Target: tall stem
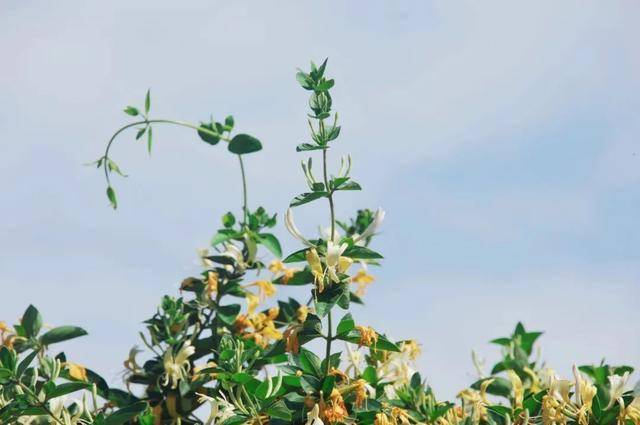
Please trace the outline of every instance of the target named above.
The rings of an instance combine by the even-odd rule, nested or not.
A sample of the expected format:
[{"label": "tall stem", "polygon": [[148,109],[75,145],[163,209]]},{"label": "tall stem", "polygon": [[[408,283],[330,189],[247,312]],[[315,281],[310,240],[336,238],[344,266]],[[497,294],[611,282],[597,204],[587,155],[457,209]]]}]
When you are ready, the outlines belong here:
[{"label": "tall stem", "polygon": [[328,325],[326,351],[325,355],[326,367],[325,373],[327,376],[330,372],[331,368],[330,355],[331,357],[331,344],[333,339],[332,330],[332,318],[331,311],[329,311],[327,316],[328,320],[327,319]]},{"label": "tall stem", "polygon": [[[327,166],[327,150],[326,147],[323,151],[323,173],[325,188],[328,194],[327,196],[329,201],[331,221],[330,234],[330,238],[332,242],[334,241],[335,227],[335,215],[333,198],[333,194],[329,186]],[[327,317],[327,326],[328,324],[326,351],[325,359],[326,363],[326,374],[328,375],[330,371],[330,367],[331,345],[333,337],[332,332],[332,319],[331,310],[329,310]],[[322,120],[320,124],[322,127]]]},{"label": "tall stem", "polygon": [[238,155],[239,160],[242,179],[243,195],[243,226],[247,226],[248,214],[248,200],[246,176],[242,155]]}]

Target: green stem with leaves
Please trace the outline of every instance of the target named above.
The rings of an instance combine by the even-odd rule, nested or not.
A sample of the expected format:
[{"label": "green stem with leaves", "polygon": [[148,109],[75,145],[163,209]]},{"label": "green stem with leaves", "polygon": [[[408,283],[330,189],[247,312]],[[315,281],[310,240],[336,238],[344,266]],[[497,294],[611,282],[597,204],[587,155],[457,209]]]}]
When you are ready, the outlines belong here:
[{"label": "green stem with leaves", "polygon": [[[330,227],[330,234],[329,238],[333,241],[335,232],[335,211],[334,207],[333,194],[329,186],[327,166],[327,147],[322,150],[323,154],[323,174],[325,189],[327,192],[327,197],[329,201],[330,213],[330,218],[331,222]],[[333,340],[332,331],[332,314],[330,309],[327,315],[327,324],[328,328],[326,340],[326,351],[325,355],[326,361],[326,374],[328,375],[330,371],[330,361],[332,338]],[[323,130],[323,119],[320,122],[320,129]]]}]

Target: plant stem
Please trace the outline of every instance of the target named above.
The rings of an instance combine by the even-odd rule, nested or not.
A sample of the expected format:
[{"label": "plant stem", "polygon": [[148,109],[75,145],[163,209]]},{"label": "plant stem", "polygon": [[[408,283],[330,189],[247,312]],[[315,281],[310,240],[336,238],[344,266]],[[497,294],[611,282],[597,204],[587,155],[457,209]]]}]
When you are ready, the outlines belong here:
[{"label": "plant stem", "polygon": [[327,322],[328,328],[326,340],[327,341],[326,348],[325,358],[326,364],[326,369],[325,374],[328,375],[330,371],[331,367],[330,357],[331,355],[331,344],[333,339],[332,332],[332,315],[330,310],[327,316]]},{"label": "plant stem", "polygon": [[[335,215],[333,198],[333,194],[329,187],[329,184],[327,168],[327,150],[326,147],[323,151],[323,173],[325,188],[328,194],[327,196],[329,201],[331,222],[330,232],[330,240],[334,242],[335,226]],[[330,365],[331,345],[333,337],[332,334],[332,317],[330,309],[327,316],[327,321],[328,329],[326,341],[327,341],[326,348],[326,374],[328,375],[330,371]],[[321,120],[320,124],[322,129],[323,122]]]},{"label": "plant stem", "polygon": [[323,151],[323,173],[325,188],[328,194],[327,196],[329,201],[331,220],[331,229],[330,238],[333,242],[335,230],[335,217],[333,196],[333,192],[330,190],[327,169],[327,150],[326,147]]},{"label": "plant stem", "polygon": [[243,226],[247,226],[248,215],[247,186],[246,175],[242,155],[238,154],[242,179],[243,195]]},{"label": "plant stem", "polygon": [[106,147],[105,153],[103,157],[104,161],[104,165],[105,176],[108,184],[110,184],[109,171],[107,160],[109,157],[109,153],[111,146],[119,134],[128,129],[140,125],[147,125],[156,123],[165,124],[171,124],[185,127],[197,130],[203,133],[213,136],[218,137],[222,140],[229,142],[230,139],[223,137],[217,133],[203,127],[183,121],[163,119],[152,119],[154,120],[144,119],[146,120],[139,121],[125,125],[115,132],[110,139]]}]

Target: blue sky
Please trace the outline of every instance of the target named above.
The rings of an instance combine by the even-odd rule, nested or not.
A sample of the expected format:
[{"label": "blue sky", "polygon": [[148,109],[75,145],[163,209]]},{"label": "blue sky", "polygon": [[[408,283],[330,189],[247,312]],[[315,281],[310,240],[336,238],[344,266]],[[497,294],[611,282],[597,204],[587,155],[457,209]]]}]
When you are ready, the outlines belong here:
[{"label": "blue sky", "polygon": [[[162,294],[175,292],[180,279],[196,271],[196,249],[206,245],[222,213],[240,204],[237,164],[221,151],[198,142],[188,130],[157,127],[152,160],[129,134],[115,147],[115,158],[131,177],[115,182],[122,207],[115,213],[107,207],[101,173],[81,165],[98,157],[112,131],[127,120],[121,107],[141,100],[147,87],[152,87],[154,116],[196,121],[233,113],[238,128],[262,139],[265,152],[247,160],[251,203],[282,214],[291,198],[305,189],[294,146],[306,138],[306,95],[294,80],[295,68],[329,56],[329,73],[337,79],[334,100],[344,128],[333,155],[353,153],[353,174],[366,190],[337,200],[339,217],[347,217],[357,208],[382,206],[389,212],[377,245],[387,259],[356,318],[398,338],[416,337],[424,346],[420,368],[439,394],[451,396],[474,377],[469,353],[474,348],[491,363],[498,354],[485,341],[509,333],[519,319],[533,329],[544,330],[542,357],[565,373],[574,362],[636,362],[640,355],[639,321],[640,269],[640,148],[638,144],[640,90],[639,6],[635,1],[497,2],[279,2],[277,7],[263,2],[57,2],[24,1],[6,4],[0,14],[0,49],[4,58],[0,81],[0,189],[3,197],[0,227],[0,319],[14,321],[31,301],[39,307],[50,324],[83,324],[91,334],[64,347],[69,354],[117,383],[123,359]],[[298,225],[311,233],[326,217],[326,211],[310,207],[297,211]],[[279,228],[285,250],[297,249],[295,242]]]}]

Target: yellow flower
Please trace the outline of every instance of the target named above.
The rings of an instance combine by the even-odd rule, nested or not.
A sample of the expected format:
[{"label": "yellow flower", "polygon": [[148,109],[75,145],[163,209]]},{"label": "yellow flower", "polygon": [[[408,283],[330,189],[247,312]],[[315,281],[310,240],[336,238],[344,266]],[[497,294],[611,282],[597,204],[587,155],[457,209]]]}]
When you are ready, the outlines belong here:
[{"label": "yellow flower", "polygon": [[246,294],[246,299],[248,307],[248,313],[250,316],[254,314],[256,309],[260,304],[260,300],[258,296],[250,292]]},{"label": "yellow flower", "polygon": [[283,262],[279,260],[273,260],[268,267],[269,271],[274,274],[277,274],[285,271],[287,269],[286,268]]},{"label": "yellow flower", "polygon": [[392,423],[385,413],[376,413],[374,421],[374,425],[392,425]]},{"label": "yellow flower", "polygon": [[640,397],[635,397],[631,403],[622,411],[621,410],[620,415],[625,419],[631,421],[633,425],[640,425]]},{"label": "yellow flower", "polygon": [[219,276],[217,272],[208,271],[207,276],[206,288],[207,294],[210,298],[213,294],[216,294],[218,290],[218,286]]},{"label": "yellow flower", "polygon": [[515,371],[511,370],[507,370],[507,374],[511,384],[513,390],[513,394],[514,406],[517,408],[522,408],[523,401],[524,395],[524,391],[523,384],[520,378]]},{"label": "yellow flower", "polygon": [[407,354],[408,358],[411,360],[416,360],[421,354],[421,349],[418,343],[414,340],[408,340],[400,343],[400,348],[402,352]]},{"label": "yellow flower", "polygon": [[292,268],[288,268],[284,270],[282,276],[282,281],[285,285],[294,277],[296,270],[297,269]]},{"label": "yellow flower", "polygon": [[351,282],[359,285],[356,291],[356,295],[360,296],[360,297],[364,295],[368,286],[374,281],[375,281],[375,277],[367,272],[366,268],[362,268],[351,278]]},{"label": "yellow flower", "polygon": [[311,269],[311,271],[314,277],[314,282],[317,286],[320,293],[324,290],[324,273],[321,261],[319,256],[315,248],[311,248],[305,252],[306,259]]},{"label": "yellow flower", "polygon": [[363,407],[366,401],[369,397],[375,397],[375,391],[372,386],[367,383],[364,379],[359,379],[355,381],[354,386],[355,396],[356,396],[354,404],[358,407]]},{"label": "yellow flower", "polygon": [[328,405],[325,408],[323,413],[325,417],[329,423],[334,423],[341,422],[348,416],[348,412],[341,394],[335,387],[332,391]]},{"label": "yellow flower", "polygon": [[285,351],[295,354],[298,354],[300,346],[298,335],[299,332],[302,328],[298,325],[288,327],[283,334],[283,337],[285,341]]},{"label": "yellow flower", "polygon": [[363,346],[367,346],[369,347],[376,344],[378,339],[378,335],[374,329],[370,327],[362,326],[354,326],[360,333],[359,347]]},{"label": "yellow flower", "polygon": [[394,421],[394,423],[405,424],[410,424],[409,417],[407,411],[401,408],[397,407],[392,407],[391,414],[391,416]]},{"label": "yellow flower", "polygon": [[76,363],[67,362],[65,365],[68,371],[71,378],[81,381],[88,382],[87,372],[84,367]]},{"label": "yellow flower", "polygon": [[308,306],[304,305],[303,305],[298,308],[296,312],[296,316],[297,320],[301,323],[305,322],[308,314],[309,310]]},{"label": "yellow flower", "polygon": [[276,293],[276,289],[272,282],[264,280],[259,280],[248,286],[254,286],[258,287],[258,292],[260,300],[264,301],[266,298],[271,297]]},{"label": "yellow flower", "polygon": [[4,334],[9,328],[5,321],[0,321],[0,334]]}]

